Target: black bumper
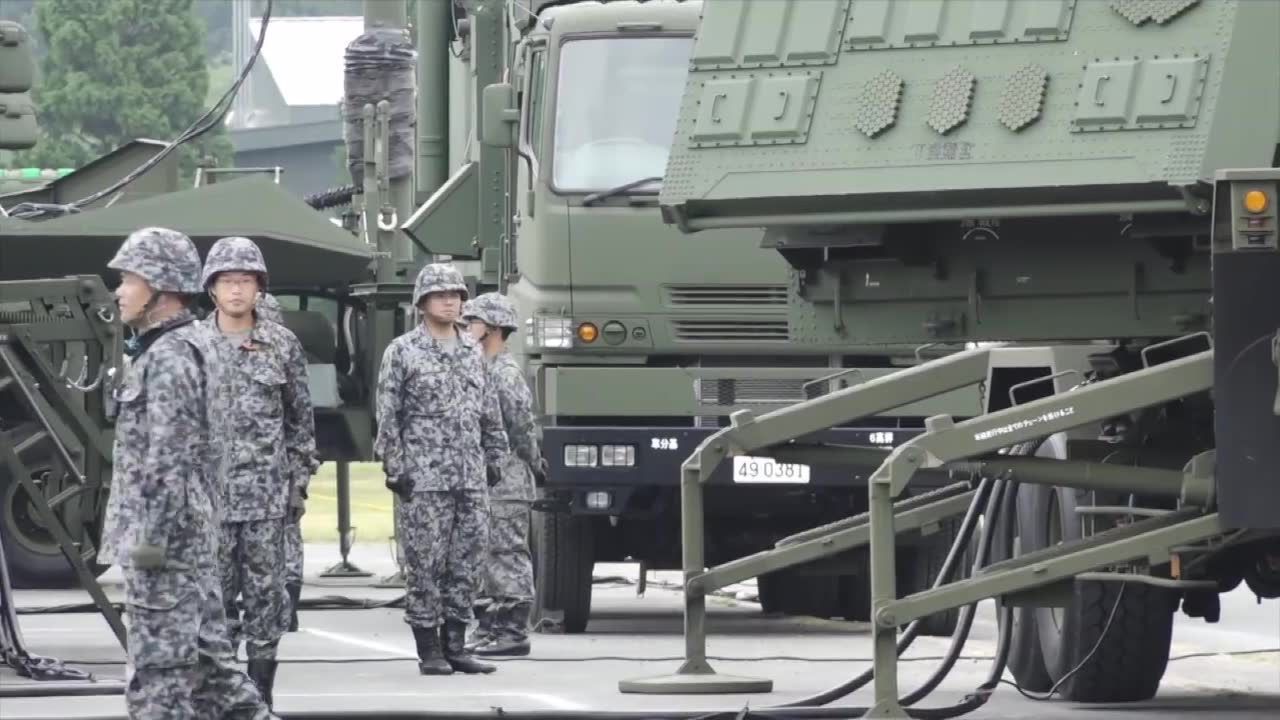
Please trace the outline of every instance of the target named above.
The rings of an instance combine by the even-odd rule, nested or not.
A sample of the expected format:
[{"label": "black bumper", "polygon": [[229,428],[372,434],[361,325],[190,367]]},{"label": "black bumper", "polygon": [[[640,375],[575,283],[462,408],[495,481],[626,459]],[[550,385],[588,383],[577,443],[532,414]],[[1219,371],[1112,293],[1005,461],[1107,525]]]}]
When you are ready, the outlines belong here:
[{"label": "black bumper", "polygon": [[[644,487],[679,487],[681,465],[704,439],[716,431],[712,429],[653,427],[567,427],[544,427],[544,452],[549,464],[547,489],[582,490],[591,488]],[[871,467],[854,469],[819,466],[812,466],[808,484],[754,484],[741,486],[760,489],[775,488],[791,491],[802,488],[865,488],[868,476],[877,468]],[[566,445],[629,445],[634,447],[635,461],[631,467],[602,467],[570,467],[565,464]],[[862,429],[833,429],[809,436],[804,440],[852,445],[881,445],[886,438],[884,433],[892,433],[892,445],[896,446],[922,433],[923,429],[866,428]],[[714,472],[709,482],[711,486],[734,486],[731,460],[725,460]],[[923,471],[912,482],[912,487],[937,487],[946,480]]]}]

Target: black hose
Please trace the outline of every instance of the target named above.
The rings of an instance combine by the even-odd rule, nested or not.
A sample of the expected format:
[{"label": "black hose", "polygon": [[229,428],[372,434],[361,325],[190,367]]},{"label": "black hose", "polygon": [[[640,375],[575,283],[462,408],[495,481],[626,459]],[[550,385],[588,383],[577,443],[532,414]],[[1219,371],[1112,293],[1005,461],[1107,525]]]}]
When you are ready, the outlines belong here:
[{"label": "black hose", "polygon": [[[984,498],[991,489],[992,481],[985,477],[980,483],[979,487],[963,519],[955,541],[945,560],[932,587],[936,588],[947,581],[952,574],[962,552],[962,548],[967,545],[972,535]],[[874,666],[850,680],[818,694],[778,706],[783,708],[825,705],[842,698],[864,687],[874,679]],[[921,619],[911,622],[896,644],[897,655],[901,656],[910,646],[918,636]]]},{"label": "black hose", "polygon": [[[900,704],[905,707],[912,705],[925,697],[938,687],[953,668],[961,653],[968,638],[977,609],[977,603],[972,603],[962,608],[959,621],[951,639],[951,644],[943,662],[925,682],[912,692],[900,699]],[[997,515],[1001,512],[1004,498],[1008,492],[1008,479],[1001,478],[996,481],[988,500],[977,553],[970,572],[975,575],[986,564],[996,532],[995,528]]]}]

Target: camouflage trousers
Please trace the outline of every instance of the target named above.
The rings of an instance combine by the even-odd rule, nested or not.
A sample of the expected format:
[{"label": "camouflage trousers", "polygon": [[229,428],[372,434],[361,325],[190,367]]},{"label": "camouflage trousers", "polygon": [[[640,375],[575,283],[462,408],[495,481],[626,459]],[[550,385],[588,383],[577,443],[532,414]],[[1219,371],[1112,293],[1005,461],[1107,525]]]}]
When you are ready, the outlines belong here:
[{"label": "camouflage trousers", "polygon": [[[285,586],[285,518],[223,523],[219,553],[223,597],[233,650],[244,641],[248,659],[274,659],[279,641],[289,626],[291,604]],[[237,599],[243,603],[243,620],[237,609]]]},{"label": "camouflage trousers", "polygon": [[406,587],[406,623],[413,627],[432,628],[442,625],[446,619],[468,622],[472,619],[472,606],[478,594],[478,581],[480,564],[488,542],[488,494],[482,490],[415,492],[409,502],[398,503],[399,525],[402,531]]},{"label": "camouflage trousers", "polygon": [[301,585],[303,581],[303,545],[300,527],[300,518],[290,515],[285,528],[285,585]]},{"label": "camouflage trousers", "polygon": [[228,638],[216,567],[200,571],[171,569],[147,570],[125,567],[124,574],[128,655],[133,672],[124,693],[129,717],[133,720],[182,720],[196,718],[230,718],[258,720],[271,717],[254,683],[234,665],[234,650]]},{"label": "camouflage trousers", "polygon": [[490,601],[487,611],[493,619],[490,626],[494,633],[505,633],[511,637],[522,638],[527,635],[527,628],[511,626],[512,615],[508,611],[519,605],[532,603],[534,595],[533,567],[528,537],[531,514],[529,502],[494,500],[491,504],[487,560],[483,566],[484,594]]}]

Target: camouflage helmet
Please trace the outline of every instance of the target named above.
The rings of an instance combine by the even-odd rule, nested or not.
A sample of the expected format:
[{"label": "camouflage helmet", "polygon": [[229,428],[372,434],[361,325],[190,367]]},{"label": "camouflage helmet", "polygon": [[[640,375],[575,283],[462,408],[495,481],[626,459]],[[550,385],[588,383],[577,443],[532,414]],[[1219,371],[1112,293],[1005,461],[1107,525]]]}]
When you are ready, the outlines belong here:
[{"label": "camouflage helmet", "polygon": [[258,299],[254,309],[260,318],[266,320],[283,325],[282,310],[278,300],[271,293],[265,293]]},{"label": "camouflage helmet", "polygon": [[126,238],[113,258],[108,262],[107,267],[117,271],[133,273],[143,278],[154,291],[187,294],[197,294],[201,292],[201,261],[195,246],[187,235],[172,229],[157,227],[147,227],[135,231]]},{"label": "camouflage helmet", "polygon": [[268,273],[261,251],[253,241],[246,237],[234,236],[219,239],[211,248],[207,256],[201,281],[202,286],[207,289],[217,273],[232,271],[259,273],[261,285],[265,288],[268,283]]},{"label": "camouflage helmet", "polygon": [[490,292],[483,294],[468,302],[464,307],[461,314],[463,318],[469,320],[473,318],[478,319],[490,326],[508,329],[514,331],[519,329],[516,309],[507,297],[497,292]]},{"label": "camouflage helmet", "polygon": [[427,293],[459,291],[464,302],[469,296],[467,287],[460,272],[452,264],[442,263],[433,263],[423,267],[416,278],[412,304],[416,306]]}]

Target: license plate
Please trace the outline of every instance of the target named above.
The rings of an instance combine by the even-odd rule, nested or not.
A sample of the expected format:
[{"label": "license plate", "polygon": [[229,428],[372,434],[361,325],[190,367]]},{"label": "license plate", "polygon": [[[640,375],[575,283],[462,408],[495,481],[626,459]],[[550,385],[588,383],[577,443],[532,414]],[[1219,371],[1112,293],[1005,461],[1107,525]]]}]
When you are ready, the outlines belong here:
[{"label": "license plate", "polygon": [[809,465],[779,463],[770,458],[738,456],[733,458],[733,475],[735,483],[804,484],[810,482],[810,469]]}]

